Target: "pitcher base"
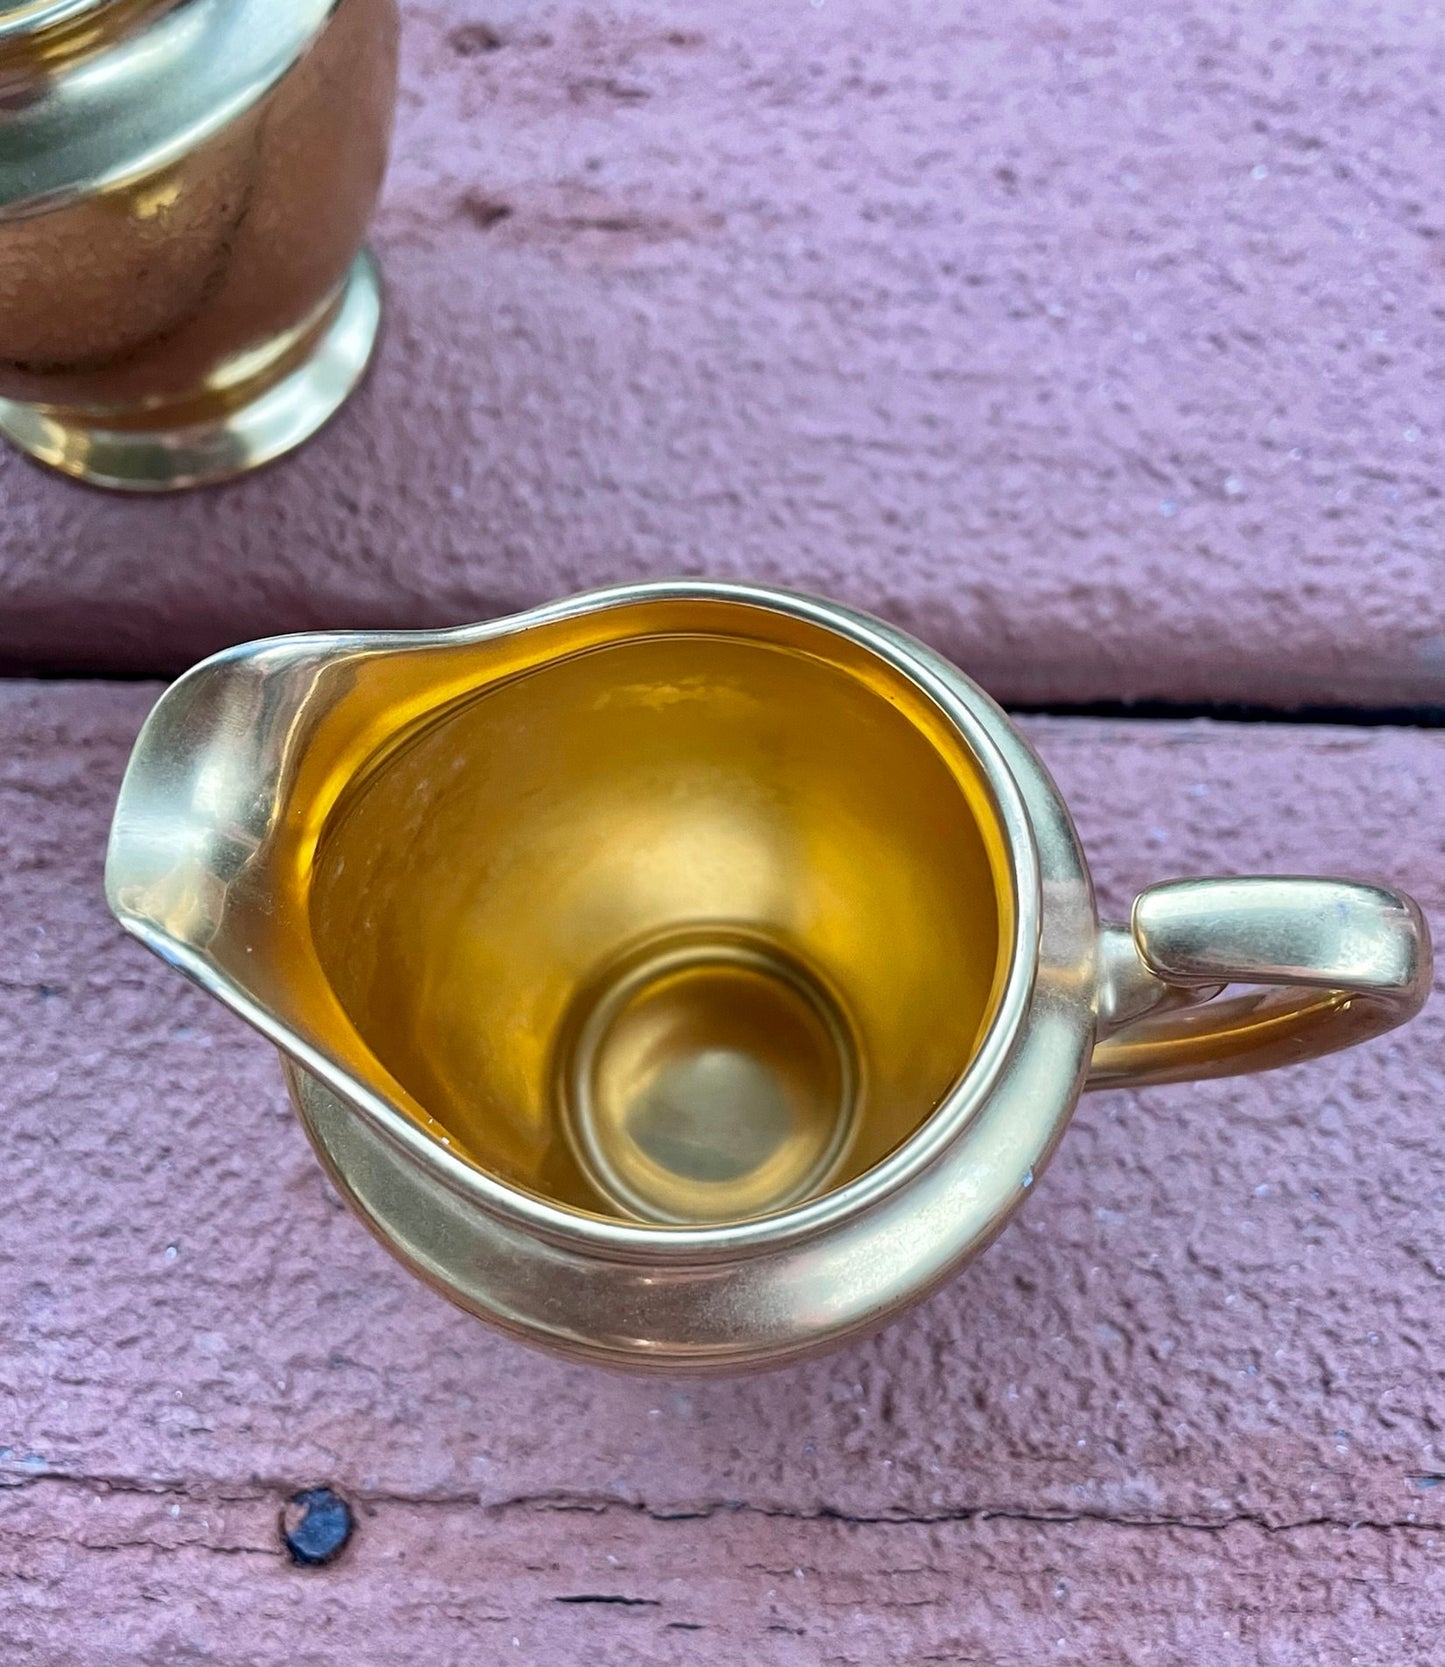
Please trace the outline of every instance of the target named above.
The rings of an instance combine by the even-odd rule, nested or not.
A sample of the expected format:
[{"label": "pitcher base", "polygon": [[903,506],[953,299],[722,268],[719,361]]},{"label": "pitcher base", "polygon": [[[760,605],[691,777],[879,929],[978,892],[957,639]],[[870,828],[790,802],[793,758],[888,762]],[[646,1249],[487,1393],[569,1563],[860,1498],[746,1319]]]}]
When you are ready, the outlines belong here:
[{"label": "pitcher base", "polygon": [[582,993],[564,1052],[559,1081],[567,1127],[579,1162],[597,1190],[623,1212],[641,1221],[694,1225],[750,1218],[787,1207],[825,1189],[844,1157],[857,1119],[860,1086],[856,1047],[841,1006],[819,977],[796,958],[761,937],[720,927],[679,934],[630,955]]}]

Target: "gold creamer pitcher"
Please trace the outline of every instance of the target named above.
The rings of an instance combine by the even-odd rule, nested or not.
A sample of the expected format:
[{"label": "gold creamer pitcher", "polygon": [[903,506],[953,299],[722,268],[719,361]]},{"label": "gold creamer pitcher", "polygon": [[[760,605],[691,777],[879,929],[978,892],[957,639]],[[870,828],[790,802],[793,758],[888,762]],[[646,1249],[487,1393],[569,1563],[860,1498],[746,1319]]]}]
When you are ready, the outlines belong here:
[{"label": "gold creamer pitcher", "polygon": [[383,175],[392,121],[396,74],[397,0],[0,0],[0,433],[45,464],[103,486],[164,491],[227,477],[280,455],[310,435],[336,410],[362,375],[376,338],[381,300],[375,268],[360,247]]},{"label": "gold creamer pitcher", "polygon": [[1409,898],[1352,881],[1301,878],[1180,880],[1142,893],[1128,925],[1098,923],[1086,861],[1057,788],[1005,714],[955,668],[903,633],[843,607],[759,587],[681,582],[607,589],[486,625],[421,634],[310,634],[255,643],[205,661],[165,693],[139,737],[117,807],[106,874],[110,904],[128,930],[243,1016],[281,1049],[295,1106],[336,1184],[386,1245],[433,1286],[508,1332],[582,1358],[672,1371],[750,1367],[794,1358],[875,1325],[946,1278],[1000,1230],[1037,1182],[1083,1087],[1224,1075],[1299,1060],[1373,1036],[1417,1011],[1430,981],[1429,935]]}]

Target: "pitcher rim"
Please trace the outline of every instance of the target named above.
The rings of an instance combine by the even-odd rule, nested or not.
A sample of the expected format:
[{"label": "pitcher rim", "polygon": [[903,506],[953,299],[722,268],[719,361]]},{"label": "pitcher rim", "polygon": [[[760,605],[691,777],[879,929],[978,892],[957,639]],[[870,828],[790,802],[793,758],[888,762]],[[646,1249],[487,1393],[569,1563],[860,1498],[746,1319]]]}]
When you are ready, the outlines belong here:
[{"label": "pitcher rim", "polygon": [[258,639],[219,651],[190,668],[164,691],[139,733],[121,790],[121,802],[153,718],[173,691],[219,665],[250,660],[277,649],[392,652],[442,645],[463,646],[566,619],[644,602],[717,601],[790,616],[852,641],[909,680],[960,736],[980,769],[1002,832],[1014,911],[1008,965],[996,1008],[964,1069],[943,1100],[887,1157],[844,1185],[770,1214],[702,1226],[636,1222],[596,1215],[548,1200],[488,1173],[430,1136],[411,1116],[314,1047],[198,951],[125,908],[119,901],[118,823],[113,827],[106,863],[106,900],[125,930],[232,1010],[457,1195],[496,1218],[560,1244],[626,1260],[713,1261],[771,1250],[809,1238],[868,1211],[918,1176],[961,1137],[996,1089],[1024,1026],[1037,972],[1042,916],[1040,862],[1032,824],[1020,789],[992,731],[1012,722],[985,691],[956,666],[910,634],[872,615],[821,597],[747,582],[678,578],[608,585],[477,623],[436,629],[303,632]]}]

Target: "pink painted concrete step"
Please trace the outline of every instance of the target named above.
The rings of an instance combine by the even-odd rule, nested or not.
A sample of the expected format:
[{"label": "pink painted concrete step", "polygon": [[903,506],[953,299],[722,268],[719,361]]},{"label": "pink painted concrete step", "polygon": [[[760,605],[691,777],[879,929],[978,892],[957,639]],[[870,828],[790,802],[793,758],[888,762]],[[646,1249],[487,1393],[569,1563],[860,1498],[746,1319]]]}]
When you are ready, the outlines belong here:
[{"label": "pink painted concrete step", "polygon": [[610,580],[698,572],[778,581],[864,604],[924,634],[1006,699],[1047,701],[1126,697],[1377,704],[1445,701],[1440,322],[1445,236],[1435,162],[1445,141],[1445,35],[1426,4],[1180,0],[1134,8],[1103,0],[928,6],[852,0],[732,8],[650,0],[613,14],[582,4],[415,0],[406,9],[406,77],[394,167],[377,234],[391,289],[390,333],[371,387],[305,455],[248,484],[175,503],[129,503],[89,494],[0,455],[0,663],[147,671],[171,668],[244,637],[304,626],[455,623]]},{"label": "pink painted concrete step", "polygon": [[[873,1340],[779,1375],[700,1383],[625,1379],[535,1356],[452,1310],[393,1263],[332,1195],[288,1109],[268,1047],[121,936],[100,900],[102,842],[123,761],[153,686],[0,685],[0,1084],[5,1184],[0,1226],[0,1659],[8,1664],[227,1661],[251,1663],[904,1663],[1445,1661],[1445,1389],[1438,1371],[1445,1251],[1445,1007],[1437,1000],[1409,1029],[1343,1056],[1252,1080],[1090,1096],[1018,1222],[967,1274]],[[1028,726],[1076,810],[1109,909],[1161,876],[1224,870],[1344,871],[1404,885],[1445,918],[1445,734],[1040,720]],[[292,1489],[328,1482],[358,1506],[356,1540],[330,1569],[298,1570],[279,1553],[276,1513]]]}]

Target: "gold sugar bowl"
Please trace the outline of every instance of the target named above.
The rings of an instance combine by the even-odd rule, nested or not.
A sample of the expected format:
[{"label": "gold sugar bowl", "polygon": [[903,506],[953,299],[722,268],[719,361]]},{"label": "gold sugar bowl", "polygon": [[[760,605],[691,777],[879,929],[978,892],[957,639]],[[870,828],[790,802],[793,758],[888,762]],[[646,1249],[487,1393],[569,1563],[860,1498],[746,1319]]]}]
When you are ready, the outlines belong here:
[{"label": "gold sugar bowl", "polygon": [[235,476],[288,452],[328,421],[360,381],[376,343],[382,305],[378,273],[362,242],[383,178],[395,105],[397,0],[0,0],[0,434],[44,464],[96,485],[132,491],[169,491]]}]

